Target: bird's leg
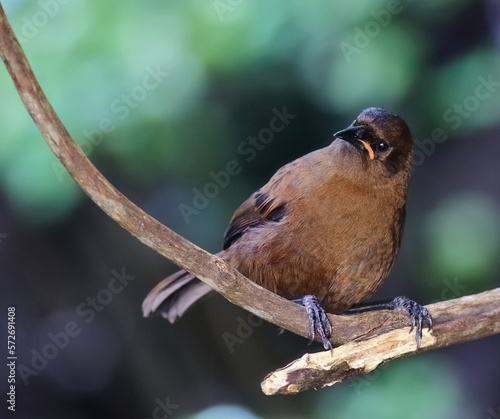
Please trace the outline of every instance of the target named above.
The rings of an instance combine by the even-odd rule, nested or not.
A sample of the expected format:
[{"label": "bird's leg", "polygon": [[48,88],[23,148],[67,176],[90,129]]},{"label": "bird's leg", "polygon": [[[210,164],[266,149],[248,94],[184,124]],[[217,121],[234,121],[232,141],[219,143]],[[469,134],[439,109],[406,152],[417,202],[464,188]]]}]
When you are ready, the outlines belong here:
[{"label": "bird's leg", "polygon": [[310,331],[310,342],[314,341],[317,331],[321,338],[324,348],[327,349],[334,350],[330,341],[332,330],[332,325],[325,310],[320,305],[317,297],[310,295],[306,295],[301,298],[293,300],[295,302],[305,307],[309,319]]},{"label": "bird's leg", "polygon": [[363,312],[379,310],[390,310],[402,312],[408,315],[411,321],[411,327],[410,332],[416,327],[416,337],[417,349],[420,348],[422,337],[422,326],[427,324],[429,332],[432,328],[433,320],[431,315],[427,309],[409,298],[402,296],[400,296],[390,300],[379,301],[370,303],[357,304],[350,309],[341,314],[355,314]]}]

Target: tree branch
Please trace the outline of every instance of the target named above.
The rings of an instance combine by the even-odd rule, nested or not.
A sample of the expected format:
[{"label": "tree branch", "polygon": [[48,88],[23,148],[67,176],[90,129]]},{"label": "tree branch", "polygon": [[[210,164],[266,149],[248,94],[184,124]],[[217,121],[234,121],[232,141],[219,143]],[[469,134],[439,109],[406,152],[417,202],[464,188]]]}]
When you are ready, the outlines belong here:
[{"label": "tree branch", "polygon": [[0,4],[0,54],[25,106],[51,150],[61,162],[70,175],[102,210],[139,240],[157,252],[205,282],[230,301],[266,320],[300,335],[307,337],[308,333],[305,312],[302,308],[266,290],[247,279],[221,259],[199,248],[160,223],[136,206],[122,194],[99,172],[73,140],[51,106],[36,79],[23,51],[10,26],[3,10]]},{"label": "tree branch", "polygon": [[[304,355],[286,366],[267,375],[261,385],[263,392],[268,395],[285,394],[295,394],[309,389],[330,386],[351,377],[371,372],[380,365],[402,357],[406,357],[416,353],[415,336],[406,328],[393,330],[359,342],[353,341],[334,349],[333,354],[328,351]],[[500,288],[478,294],[427,306],[432,313],[436,324],[431,333],[424,333],[420,351],[425,351],[500,333]]]},{"label": "tree branch", "polygon": [[[199,248],[163,225],[136,206],[111,185],[89,160],[73,140],[51,106],[37,81],[0,5],[0,54],[25,106],[51,150],[61,162],[71,176],[101,209],[124,228],[146,245],[205,282],[231,302],[278,326],[308,338],[308,320],[304,308],[264,289],[246,278],[221,259]],[[406,328],[393,333],[407,333],[408,321],[406,317],[396,313],[382,312],[380,313],[365,313],[354,316],[341,316],[329,315],[334,325],[334,336],[331,342],[338,344],[369,339],[396,329]],[[437,335],[451,326],[435,312],[436,308],[432,305],[430,309],[438,323],[433,339],[437,339]],[[447,341],[447,345],[483,336],[483,333],[470,337],[461,326],[460,331],[453,334],[453,340]],[[490,333],[498,333],[497,326],[490,324]],[[495,294],[497,306],[500,302],[500,295]],[[345,353],[339,348],[333,353]],[[474,304],[474,297],[470,297],[470,303]],[[310,387],[315,387],[314,383],[309,380]],[[324,381],[318,381],[317,386],[321,386]],[[428,341],[429,337],[424,337],[424,344]],[[467,309],[468,303],[462,309]]]}]

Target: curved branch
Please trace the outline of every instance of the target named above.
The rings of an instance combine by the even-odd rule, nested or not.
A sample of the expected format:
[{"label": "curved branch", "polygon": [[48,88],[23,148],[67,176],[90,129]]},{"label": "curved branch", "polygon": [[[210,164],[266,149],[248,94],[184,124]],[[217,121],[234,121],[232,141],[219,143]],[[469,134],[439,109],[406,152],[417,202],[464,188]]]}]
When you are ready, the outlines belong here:
[{"label": "curved branch", "polygon": [[125,229],[149,247],[208,284],[230,301],[266,320],[302,336],[308,337],[308,329],[305,312],[303,308],[266,290],[246,278],[221,259],[203,250],[177,234],[147,214],[129,200],[121,193],[98,171],[71,137],[52,107],[41,88],[15,35],[0,4],[0,54],[26,108],[49,147],[71,176],[94,202],[108,215]]},{"label": "curved branch", "polygon": [[[70,175],[102,210],[140,241],[209,285],[231,302],[278,326],[305,337],[309,334],[308,320],[304,308],[266,290],[246,278],[221,259],[199,248],[160,223],[136,206],[122,194],[98,171],[72,139],[50,104],[38,83],[0,4],[0,54],[25,106],[51,150],[61,162]],[[408,321],[403,315],[387,312],[365,313],[355,316],[341,316],[329,315],[335,328],[332,342],[337,345],[352,341],[365,340],[392,330],[408,326]],[[448,344],[456,343],[469,338],[457,335],[454,341]]]}]

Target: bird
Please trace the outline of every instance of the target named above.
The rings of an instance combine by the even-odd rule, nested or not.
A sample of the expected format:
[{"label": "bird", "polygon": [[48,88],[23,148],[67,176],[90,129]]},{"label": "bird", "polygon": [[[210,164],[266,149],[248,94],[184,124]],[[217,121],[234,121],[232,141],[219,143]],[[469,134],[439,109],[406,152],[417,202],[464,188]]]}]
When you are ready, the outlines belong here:
[{"label": "bird", "polygon": [[[411,321],[412,331],[415,326],[417,347],[421,347],[422,327],[432,328],[432,316],[426,308],[402,295],[391,300],[365,303],[379,288],[390,272],[400,248],[404,226],[407,191],[412,169],[412,137],[409,127],[400,116],[383,108],[371,107],[363,110],[348,127],[334,134],[334,140],[327,146],[298,158],[279,169],[266,184],[250,196],[235,212],[225,233],[222,249],[217,255],[245,276],[270,291],[304,306],[309,318],[311,341],[318,333],[325,349],[333,349],[330,340],[333,327],[326,313],[349,314],[374,310],[394,310],[406,313]],[[186,271],[180,270],[162,281],[148,294],[143,303],[144,317],[159,313],[173,324],[195,303],[213,291],[210,287]]]}]

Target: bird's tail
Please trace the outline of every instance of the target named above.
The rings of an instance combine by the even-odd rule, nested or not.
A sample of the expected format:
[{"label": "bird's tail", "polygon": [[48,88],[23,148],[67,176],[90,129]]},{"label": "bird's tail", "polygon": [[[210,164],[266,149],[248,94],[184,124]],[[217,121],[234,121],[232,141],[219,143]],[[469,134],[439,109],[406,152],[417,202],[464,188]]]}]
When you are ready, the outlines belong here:
[{"label": "bird's tail", "polygon": [[[164,279],[149,292],[142,305],[144,318],[159,313],[171,323],[176,321],[191,307],[199,300],[211,292],[212,288],[184,270],[181,270]],[[216,255],[222,257],[222,251]]]}]

